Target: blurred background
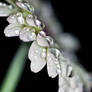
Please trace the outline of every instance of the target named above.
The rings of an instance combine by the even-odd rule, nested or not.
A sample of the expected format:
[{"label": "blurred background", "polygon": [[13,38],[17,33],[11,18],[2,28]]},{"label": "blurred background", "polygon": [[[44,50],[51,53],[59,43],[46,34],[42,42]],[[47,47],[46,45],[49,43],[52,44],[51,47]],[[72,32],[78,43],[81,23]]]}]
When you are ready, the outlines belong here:
[{"label": "blurred background", "polygon": [[[40,0],[44,2],[48,2],[50,1],[52,5],[54,12],[59,21],[62,25],[62,28],[64,32],[66,32],[70,33],[76,37],[77,37],[80,43],[80,47],[78,51],[76,51],[76,54],[78,57],[80,64],[82,64],[84,67],[88,72],[92,72],[92,53],[91,55],[92,48],[91,41],[92,43],[91,28],[91,15],[90,17],[91,12],[90,3],[86,2],[88,1],[79,2],[81,1],[76,1],[54,0]],[[22,75],[20,80],[18,84],[15,92],[36,92],[36,91],[40,92],[44,92],[44,89],[46,92],[52,92],[57,92],[58,86],[58,82],[57,80],[58,78],[53,79],[49,78],[47,74],[46,67],[40,72],[36,74],[32,73],[30,70],[30,61],[27,59],[25,67]],[[4,78],[9,66],[14,55],[18,48],[22,42],[22,41],[18,40],[20,39],[16,37],[12,38],[9,38],[5,37],[3,32],[4,28],[8,25],[8,21],[7,23],[6,18],[0,17],[0,87]],[[49,88],[49,91],[48,90]]]}]

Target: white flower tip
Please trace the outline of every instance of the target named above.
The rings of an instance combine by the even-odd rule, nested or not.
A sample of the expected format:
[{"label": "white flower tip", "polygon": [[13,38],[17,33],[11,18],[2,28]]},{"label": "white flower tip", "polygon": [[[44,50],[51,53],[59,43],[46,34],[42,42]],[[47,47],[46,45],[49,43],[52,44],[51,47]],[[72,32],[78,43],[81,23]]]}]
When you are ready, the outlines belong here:
[{"label": "white flower tip", "polygon": [[20,33],[21,27],[17,24],[11,24],[7,26],[4,30],[5,37],[6,36],[8,37],[19,36],[19,31]]},{"label": "white flower tip", "polygon": [[49,77],[54,78],[58,76],[54,74],[55,75],[51,75],[51,77],[49,74]]},{"label": "white flower tip", "polygon": [[43,48],[39,46],[38,45],[36,41],[34,41],[31,46],[29,52],[28,56],[31,62],[31,70],[36,73],[42,70],[42,68],[46,65],[46,61],[45,58],[42,58],[41,55],[43,52],[44,48]]},{"label": "white flower tip", "polygon": [[33,67],[32,64],[30,64],[30,68],[33,73],[37,73],[41,71],[39,71],[35,68],[35,64]]},{"label": "white flower tip", "polygon": [[12,15],[8,17],[7,20],[9,23],[16,23],[17,22],[16,19],[16,15]]}]

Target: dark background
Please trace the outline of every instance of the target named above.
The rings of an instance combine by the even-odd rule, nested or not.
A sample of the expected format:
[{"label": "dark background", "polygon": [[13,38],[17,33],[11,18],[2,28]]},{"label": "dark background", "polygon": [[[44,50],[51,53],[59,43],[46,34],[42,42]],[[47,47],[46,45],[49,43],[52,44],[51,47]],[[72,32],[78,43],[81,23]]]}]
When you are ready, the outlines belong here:
[{"label": "dark background", "polygon": [[[92,56],[91,52],[92,50],[91,45],[92,47],[91,42],[92,41],[91,39],[92,35],[91,37],[91,11],[90,2],[82,1],[84,2],[77,1],[73,1],[55,0],[51,0],[51,2],[53,6],[55,13],[60,21],[63,25],[64,29],[65,32],[69,32],[71,33],[78,38],[81,44],[81,47],[79,51],[77,52],[76,53],[79,59],[81,64],[85,67],[88,72],[92,72],[92,67],[91,62]],[[31,72],[29,66],[30,68],[30,62],[29,59],[26,63],[26,65],[20,81],[17,87],[16,92],[45,92],[43,91],[50,92],[57,92],[58,86],[57,78],[53,79],[49,78],[47,74],[46,67],[40,72],[36,74],[35,74]],[[21,41],[17,38],[6,38],[4,35],[3,31],[4,29],[8,24],[6,20],[6,18],[0,18],[0,86],[3,80],[11,61],[14,54],[21,43]]]}]

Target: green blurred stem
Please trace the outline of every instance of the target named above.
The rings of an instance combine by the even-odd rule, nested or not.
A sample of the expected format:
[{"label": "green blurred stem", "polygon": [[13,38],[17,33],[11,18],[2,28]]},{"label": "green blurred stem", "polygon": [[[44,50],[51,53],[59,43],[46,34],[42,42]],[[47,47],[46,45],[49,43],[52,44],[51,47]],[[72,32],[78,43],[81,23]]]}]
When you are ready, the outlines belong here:
[{"label": "green blurred stem", "polygon": [[23,43],[20,47],[15,55],[15,56],[12,61],[12,63],[11,63],[6,75],[6,76],[2,84],[0,92],[15,92],[16,87],[19,81],[22,74],[24,68],[27,55],[29,46],[27,43]]}]

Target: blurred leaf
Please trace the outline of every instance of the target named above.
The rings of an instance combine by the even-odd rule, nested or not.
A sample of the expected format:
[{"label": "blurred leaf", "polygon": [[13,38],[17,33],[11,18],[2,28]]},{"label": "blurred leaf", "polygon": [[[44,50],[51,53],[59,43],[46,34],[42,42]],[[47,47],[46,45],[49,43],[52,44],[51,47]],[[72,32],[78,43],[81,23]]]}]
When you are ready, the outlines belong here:
[{"label": "blurred leaf", "polygon": [[23,43],[18,50],[14,58],[13,59],[12,63],[11,63],[6,75],[6,76],[3,82],[1,87],[0,92],[15,92],[15,90],[20,78],[24,68],[26,58],[28,51],[29,45],[27,43]]},{"label": "blurred leaf", "polygon": [[6,16],[5,17],[12,13],[12,12],[15,10],[9,7],[12,7],[5,4],[1,3],[0,4],[1,4],[0,7],[0,17]]}]

